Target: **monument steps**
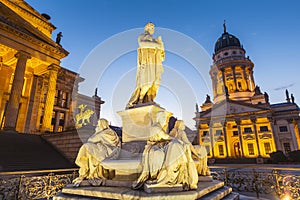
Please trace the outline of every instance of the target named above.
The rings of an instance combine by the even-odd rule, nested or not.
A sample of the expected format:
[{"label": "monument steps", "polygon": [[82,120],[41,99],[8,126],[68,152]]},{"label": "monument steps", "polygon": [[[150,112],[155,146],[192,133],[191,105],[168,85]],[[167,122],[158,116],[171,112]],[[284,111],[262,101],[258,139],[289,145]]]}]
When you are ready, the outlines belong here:
[{"label": "monument steps", "polygon": [[231,192],[231,193],[224,197],[222,200],[239,200],[240,198],[239,199],[239,194],[235,192]]},{"label": "monument steps", "polygon": [[172,190],[172,187],[162,187],[157,191],[155,191],[155,188],[152,188],[152,193],[150,194],[142,190],[134,190],[128,187],[108,187],[110,186],[90,187],[92,186],[74,188],[72,185],[68,185],[67,187],[63,188],[62,192],[56,195],[52,200],[75,200],[82,199],[80,200],[95,199],[145,199],[143,200],[151,199],[151,200],[155,199],[159,200],[164,199],[172,200],[170,199],[185,199],[216,200],[223,199],[224,197],[228,200],[233,200],[238,199],[238,194],[236,193],[231,194],[232,189],[230,187],[224,186],[224,182],[214,180],[210,182],[199,182],[197,190],[184,191]]},{"label": "monument steps", "polygon": [[232,192],[232,188],[225,186],[223,187],[218,189],[198,199],[205,200],[217,200],[222,199],[228,195]]}]

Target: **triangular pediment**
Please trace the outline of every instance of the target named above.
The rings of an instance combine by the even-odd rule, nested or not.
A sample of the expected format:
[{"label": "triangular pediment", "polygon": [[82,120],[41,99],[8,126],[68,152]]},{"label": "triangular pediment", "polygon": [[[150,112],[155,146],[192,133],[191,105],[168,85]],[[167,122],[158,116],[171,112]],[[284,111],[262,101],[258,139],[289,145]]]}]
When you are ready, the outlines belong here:
[{"label": "triangular pediment", "polygon": [[46,36],[36,28],[31,25],[31,24],[21,17],[16,13],[4,4],[1,1],[0,3],[0,22],[5,24],[5,25],[17,30],[25,34],[33,37],[49,44],[55,45],[55,43],[56,43]]},{"label": "triangular pediment", "polygon": [[48,37],[19,15],[7,6],[2,2],[0,2],[0,30],[1,32],[1,28],[4,32],[2,33],[0,32],[0,36],[2,34],[6,35],[7,33],[15,35],[14,40],[16,40],[18,44],[19,43],[23,43],[24,39],[28,41],[29,43],[33,43],[38,44],[44,48],[46,46],[53,48],[56,52],[60,52],[66,56],[68,53],[66,50],[57,44],[52,39]]},{"label": "triangular pediment", "polygon": [[262,105],[256,104],[256,105],[248,103],[234,101],[228,100],[229,101],[224,101],[220,103],[215,105],[210,109],[206,111],[200,113],[200,118],[206,118],[214,116],[216,117],[220,116],[237,115],[245,114],[250,113],[248,114],[258,113],[262,111],[267,111],[270,109]]}]

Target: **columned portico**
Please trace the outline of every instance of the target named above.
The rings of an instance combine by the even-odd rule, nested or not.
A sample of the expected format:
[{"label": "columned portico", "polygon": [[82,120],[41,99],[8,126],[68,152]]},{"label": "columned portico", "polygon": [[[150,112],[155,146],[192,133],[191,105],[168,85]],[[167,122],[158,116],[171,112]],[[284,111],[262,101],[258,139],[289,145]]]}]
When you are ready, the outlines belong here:
[{"label": "columned portico", "polygon": [[29,54],[23,51],[19,51],[15,56],[18,60],[17,61],[15,72],[9,99],[5,115],[5,121],[4,130],[11,130],[16,131],[16,126],[18,115],[19,106],[24,82],[24,77],[26,68],[26,64],[27,60],[31,58]]}]

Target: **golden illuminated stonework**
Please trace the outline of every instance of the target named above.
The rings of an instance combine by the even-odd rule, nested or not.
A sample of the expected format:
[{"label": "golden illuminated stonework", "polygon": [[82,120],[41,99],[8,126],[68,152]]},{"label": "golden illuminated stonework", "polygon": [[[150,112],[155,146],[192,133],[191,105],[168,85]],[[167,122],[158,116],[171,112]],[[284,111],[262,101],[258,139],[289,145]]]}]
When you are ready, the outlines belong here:
[{"label": "golden illuminated stonework", "polygon": [[82,104],[78,106],[79,110],[80,110],[78,114],[77,113],[75,117],[76,123],[76,128],[80,128],[85,125],[90,124],[90,119],[91,117],[94,113],[95,112],[90,109],[86,108],[87,106],[83,104]]}]

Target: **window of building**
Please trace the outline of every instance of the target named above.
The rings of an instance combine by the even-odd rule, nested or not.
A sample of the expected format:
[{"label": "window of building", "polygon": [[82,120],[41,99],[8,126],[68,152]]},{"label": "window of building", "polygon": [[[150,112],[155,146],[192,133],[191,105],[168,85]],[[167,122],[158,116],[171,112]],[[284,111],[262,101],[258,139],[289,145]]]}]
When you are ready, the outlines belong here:
[{"label": "window of building", "polygon": [[265,142],[264,145],[265,150],[266,154],[270,154],[271,152],[271,146],[269,142]]},{"label": "window of building", "polygon": [[253,143],[248,143],[248,149],[249,155],[254,155],[254,147]]},{"label": "window of building", "polygon": [[58,128],[57,132],[62,132],[63,130],[63,126],[58,126]]},{"label": "window of building", "polygon": [[283,145],[285,153],[291,152],[291,150],[290,143],[286,142],[288,143],[283,143]]},{"label": "window of building", "polygon": [[236,54],[236,51],[233,51],[232,54]]},{"label": "window of building", "polygon": [[58,90],[56,90],[54,101],[54,105],[58,105],[59,99],[59,95],[60,91]]},{"label": "window of building", "polygon": [[238,131],[233,131],[233,136],[238,136]]},{"label": "window of building", "polygon": [[202,137],[203,136],[208,136],[208,131],[203,131]]},{"label": "window of building", "polygon": [[242,86],[241,82],[237,82],[238,84],[238,89],[242,89]]},{"label": "window of building", "polygon": [[224,156],[224,146],[222,145],[218,145],[219,150],[219,154],[220,156]]},{"label": "window of building", "polygon": [[268,126],[260,126],[260,132],[268,132],[269,130],[268,131]]},{"label": "window of building", "polygon": [[223,134],[222,130],[216,130],[215,136],[216,135],[223,135]]},{"label": "window of building", "polygon": [[60,112],[59,115],[59,124],[60,126],[64,126],[65,118],[65,113],[64,112]]},{"label": "window of building", "polygon": [[67,108],[68,106],[67,107],[68,93],[66,92],[62,92],[62,107]]},{"label": "window of building", "polygon": [[282,132],[288,132],[287,126],[279,126],[279,131]]},{"label": "window of building", "polygon": [[224,56],[227,56],[228,54],[228,52],[226,52],[225,51]]},{"label": "window of building", "polygon": [[244,129],[244,133],[252,133],[252,131],[251,127],[245,127]]},{"label": "window of building", "polygon": [[[53,125],[54,126],[56,122],[56,113],[58,112],[54,111],[52,113],[51,125]],[[53,129],[52,128],[52,130],[53,130]]]}]

